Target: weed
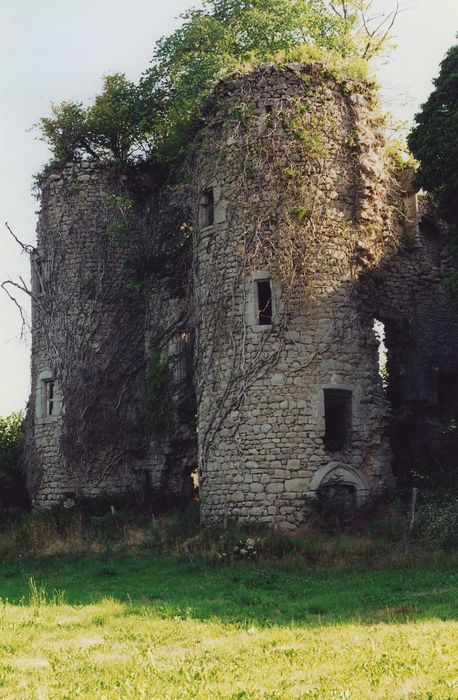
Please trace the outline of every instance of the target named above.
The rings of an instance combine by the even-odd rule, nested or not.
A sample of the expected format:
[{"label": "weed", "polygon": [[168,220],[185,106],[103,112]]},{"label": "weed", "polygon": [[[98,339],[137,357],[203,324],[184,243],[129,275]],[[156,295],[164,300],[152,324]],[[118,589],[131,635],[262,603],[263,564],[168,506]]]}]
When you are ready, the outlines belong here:
[{"label": "weed", "polygon": [[32,608],[38,608],[50,605],[64,605],[65,601],[65,593],[59,590],[53,589],[51,593],[48,592],[45,586],[39,586],[32,576],[28,580],[28,585],[29,593],[28,598],[24,605],[28,605]]}]

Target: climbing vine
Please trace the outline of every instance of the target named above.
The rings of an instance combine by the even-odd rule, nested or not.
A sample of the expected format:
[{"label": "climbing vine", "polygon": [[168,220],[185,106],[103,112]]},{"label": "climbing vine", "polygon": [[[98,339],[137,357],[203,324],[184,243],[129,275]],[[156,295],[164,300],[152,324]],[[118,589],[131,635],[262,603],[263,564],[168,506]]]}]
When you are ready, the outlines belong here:
[{"label": "climbing vine", "polygon": [[[371,163],[367,160],[363,129],[367,111],[361,117],[350,96],[354,92],[370,95],[365,85],[341,86],[333,80],[323,86],[323,71],[311,68],[296,72],[294,67],[268,68],[217,87],[209,119],[210,125],[199,146],[198,154],[193,163],[194,203],[211,182],[219,182],[224,197],[225,219],[218,235],[196,239],[194,282],[198,357],[197,401],[204,419],[200,430],[201,464],[204,478],[210,452],[217,448],[216,434],[227,424],[234,443],[240,440],[240,426],[244,423],[246,398],[252,387],[274,372],[287,345],[295,344],[290,333],[291,320],[298,316],[304,319],[316,311],[333,282],[322,277],[323,257],[333,257],[336,266],[348,269],[348,294],[357,287],[359,276],[375,266],[399,244],[396,219],[390,217],[382,193],[395,197],[396,183],[388,169],[375,175],[379,190],[376,198],[362,186]],[[279,295],[272,327],[264,329],[254,347],[247,319],[252,276],[256,270],[268,270]],[[322,336],[315,352],[288,368],[288,373],[298,373],[331,349],[346,330],[337,318]],[[268,86],[270,69],[274,85],[284,80],[293,93],[270,100],[268,113],[258,96],[260,75]],[[347,208],[332,205],[342,201],[348,191],[354,193]],[[349,126],[355,137],[350,145],[346,136]],[[228,257],[221,256],[221,245],[227,246]],[[197,208],[194,213],[195,227],[199,230]],[[208,400],[218,390],[218,401]],[[328,88],[328,100],[321,97]]]}]

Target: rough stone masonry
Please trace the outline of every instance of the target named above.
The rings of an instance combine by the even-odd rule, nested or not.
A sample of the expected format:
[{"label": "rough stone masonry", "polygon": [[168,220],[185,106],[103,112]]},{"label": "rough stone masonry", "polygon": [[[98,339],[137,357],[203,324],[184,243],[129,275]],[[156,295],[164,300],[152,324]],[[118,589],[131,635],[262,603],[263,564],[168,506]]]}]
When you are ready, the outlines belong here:
[{"label": "rough stone masonry", "polygon": [[[393,463],[416,459],[415,445],[403,437],[403,425],[424,425],[457,408],[451,387],[458,378],[458,323],[441,284],[453,268],[443,232],[429,207],[419,208],[411,174],[391,161],[370,85],[334,79],[321,65],[266,64],[247,74],[238,74],[217,84],[206,106],[206,122],[184,169],[165,185],[153,177],[138,196],[138,174],[92,163],[72,164],[52,174],[44,186],[33,271],[32,392],[27,419],[27,456],[30,491],[36,508],[49,507],[67,498],[134,493],[160,501],[191,498],[190,473],[198,472],[202,521],[209,524],[235,519],[263,522],[286,529],[297,529],[307,516],[307,498],[322,489],[338,492],[354,507],[393,485]],[[128,273],[129,249],[119,240],[119,211],[126,196],[133,204],[145,251],[159,249],[166,255],[140,294]],[[181,212],[179,231],[192,232],[191,244],[178,267],[168,242],[178,235],[167,218],[172,208]],[[157,375],[152,398],[149,378],[153,367],[167,376],[159,398]],[[167,418],[160,434],[146,416],[166,409]],[[381,373],[380,338],[383,334],[388,363]],[[171,284],[170,261],[184,284]]]}]

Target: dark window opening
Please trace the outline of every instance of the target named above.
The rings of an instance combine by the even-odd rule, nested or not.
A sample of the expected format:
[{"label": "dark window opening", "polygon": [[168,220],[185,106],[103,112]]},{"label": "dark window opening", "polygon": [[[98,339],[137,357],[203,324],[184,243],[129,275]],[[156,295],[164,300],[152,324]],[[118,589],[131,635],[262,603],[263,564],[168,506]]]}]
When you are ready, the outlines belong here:
[{"label": "dark window opening", "polygon": [[319,489],[320,495],[326,499],[335,508],[341,510],[353,510],[357,505],[357,497],[355,485],[336,482],[330,481],[321,485]]},{"label": "dark window opening", "polygon": [[352,391],[336,389],[324,389],[325,429],[324,443],[327,451],[332,452],[343,450],[347,447],[350,441],[352,422]]},{"label": "dark window opening", "polygon": [[270,326],[272,323],[273,308],[272,301],[272,292],[270,280],[260,280],[256,282],[257,288],[257,315],[258,325],[263,326]]},{"label": "dark window opening", "polygon": [[52,379],[44,382],[45,386],[45,411],[47,416],[51,416],[54,415],[55,401],[54,397],[55,391],[54,392],[55,387],[55,383]]},{"label": "dark window opening", "polygon": [[418,372],[411,370],[415,352],[415,344],[412,338],[409,320],[400,316],[394,319],[378,313],[373,320],[373,327],[378,346],[378,361],[379,371],[386,397],[395,410],[403,403],[414,399],[417,391],[415,384],[418,378]]},{"label": "dark window opening", "polygon": [[175,373],[175,382],[180,383],[185,382],[187,378],[192,375],[193,357],[193,346],[191,340],[191,335],[189,331],[180,331],[177,336],[174,373]]},{"label": "dark window opening", "polygon": [[266,104],[265,107],[265,111],[266,115],[272,115],[273,113],[273,105],[271,104]]},{"label": "dark window opening", "polygon": [[214,225],[214,192],[212,187],[203,193],[201,197],[200,204],[200,224],[202,228]]}]

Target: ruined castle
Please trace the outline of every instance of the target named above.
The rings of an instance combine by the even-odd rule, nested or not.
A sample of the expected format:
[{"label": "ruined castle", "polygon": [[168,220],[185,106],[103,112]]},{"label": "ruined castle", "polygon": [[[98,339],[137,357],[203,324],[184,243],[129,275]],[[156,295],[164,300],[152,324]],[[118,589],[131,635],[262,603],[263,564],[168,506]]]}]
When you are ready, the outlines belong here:
[{"label": "ruined castle", "polygon": [[428,435],[424,425],[456,410],[458,366],[458,324],[441,283],[454,270],[443,233],[426,202],[418,201],[411,173],[388,155],[382,126],[369,85],[336,79],[318,64],[266,64],[247,74],[237,74],[217,84],[205,109],[205,122],[181,171],[172,175],[142,166],[121,169],[92,162],[70,164],[51,173],[43,187],[36,248],[32,260],[32,391],[26,423],[26,450],[29,490],[36,508],[47,508],[71,498],[124,494],[166,502],[193,497],[192,475],[198,479],[202,522],[212,524],[234,519],[262,522],[293,530],[306,518],[306,500],[320,489],[339,490],[354,507],[395,484],[392,464],[414,463]]}]

